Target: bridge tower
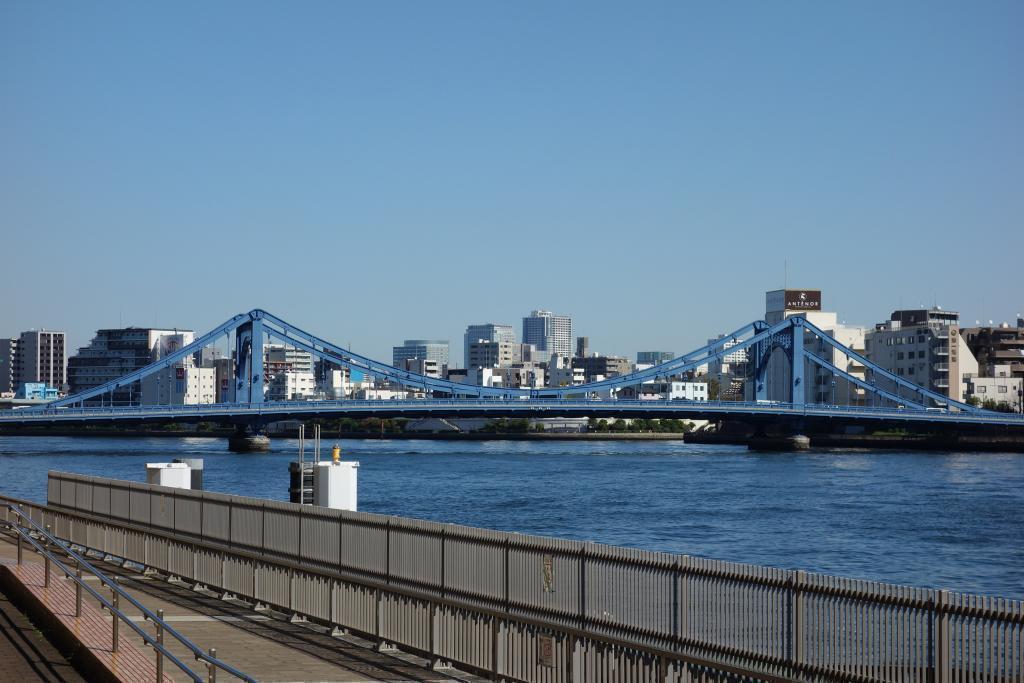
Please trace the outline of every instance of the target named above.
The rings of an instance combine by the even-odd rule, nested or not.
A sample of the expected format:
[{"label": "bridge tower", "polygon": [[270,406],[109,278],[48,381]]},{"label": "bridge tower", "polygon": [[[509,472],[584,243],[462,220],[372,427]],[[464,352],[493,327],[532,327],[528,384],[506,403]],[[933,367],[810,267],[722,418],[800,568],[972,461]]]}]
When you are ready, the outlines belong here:
[{"label": "bridge tower", "polygon": [[[264,350],[264,324],[261,311],[252,311],[250,315],[250,320],[238,326],[235,333],[235,401],[239,403],[263,403],[265,399]],[[238,424],[235,434],[229,438],[229,449],[238,452],[258,452],[270,450],[270,439],[265,433],[265,425],[261,423]]]}]

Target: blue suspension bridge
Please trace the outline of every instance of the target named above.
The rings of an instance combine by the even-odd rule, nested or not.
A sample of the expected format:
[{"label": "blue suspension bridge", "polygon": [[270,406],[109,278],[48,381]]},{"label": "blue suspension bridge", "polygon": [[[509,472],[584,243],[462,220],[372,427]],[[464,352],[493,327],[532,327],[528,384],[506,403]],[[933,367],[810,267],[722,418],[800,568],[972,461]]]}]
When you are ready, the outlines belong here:
[{"label": "blue suspension bridge", "polygon": [[[837,429],[856,424],[874,428],[895,426],[933,431],[1024,434],[1024,416],[988,411],[951,398],[896,375],[840,343],[802,317],[794,316],[773,324],[758,320],[695,350],[653,367],[581,385],[537,388],[478,386],[406,371],[352,352],[307,332],[263,310],[257,309],[234,317],[185,346],[136,371],[95,387],[39,406],[0,411],[0,428],[78,424],[205,422],[231,423],[258,435],[269,422],[292,419],[351,417],[511,417],[677,418],[743,422],[759,430],[772,426],[795,434],[809,428]],[[382,400],[330,400],[266,401],[264,346],[269,339],[306,352],[332,366],[363,373],[391,386],[417,391],[417,398]],[[193,405],[119,405],[115,397],[150,376],[166,371],[206,348],[234,335],[232,401]],[[623,389],[693,375],[702,367],[745,352],[746,400],[724,401],[657,400],[620,398]]]}]

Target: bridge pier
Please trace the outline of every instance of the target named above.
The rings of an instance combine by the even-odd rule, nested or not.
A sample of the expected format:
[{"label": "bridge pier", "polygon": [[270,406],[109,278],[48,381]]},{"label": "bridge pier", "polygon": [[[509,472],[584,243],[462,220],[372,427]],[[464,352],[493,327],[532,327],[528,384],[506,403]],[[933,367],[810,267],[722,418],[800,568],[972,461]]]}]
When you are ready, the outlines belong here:
[{"label": "bridge pier", "polygon": [[240,426],[233,435],[228,438],[228,447],[230,451],[239,453],[252,452],[266,452],[270,450],[271,441],[269,437],[260,430],[252,427]]},{"label": "bridge pier", "polygon": [[802,426],[794,425],[777,433],[769,434],[764,425],[758,425],[748,441],[748,449],[754,451],[788,452],[809,450],[811,445],[809,437],[802,433]]}]

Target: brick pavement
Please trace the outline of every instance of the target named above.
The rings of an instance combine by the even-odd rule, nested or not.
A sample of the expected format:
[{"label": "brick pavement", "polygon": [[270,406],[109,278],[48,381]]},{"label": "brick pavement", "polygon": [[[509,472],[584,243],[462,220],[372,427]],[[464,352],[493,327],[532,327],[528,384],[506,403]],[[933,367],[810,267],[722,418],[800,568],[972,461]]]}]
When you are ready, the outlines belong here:
[{"label": "brick pavement", "polygon": [[[127,638],[121,639],[117,651],[112,650],[112,625],[98,605],[88,601],[83,601],[80,614],[76,615],[76,592],[74,583],[55,572],[47,587],[43,564],[36,562],[28,562],[18,565],[7,562],[3,570],[11,573],[21,584],[75,639],[98,662],[118,679],[124,681],[154,681],[156,677],[156,667],[152,656],[147,656]],[[164,683],[172,683],[172,679],[165,675]]]},{"label": "brick pavement", "polygon": [[16,681],[20,683],[85,683],[84,679],[78,674],[67,660],[9,600],[6,596],[0,593],[0,681]]}]

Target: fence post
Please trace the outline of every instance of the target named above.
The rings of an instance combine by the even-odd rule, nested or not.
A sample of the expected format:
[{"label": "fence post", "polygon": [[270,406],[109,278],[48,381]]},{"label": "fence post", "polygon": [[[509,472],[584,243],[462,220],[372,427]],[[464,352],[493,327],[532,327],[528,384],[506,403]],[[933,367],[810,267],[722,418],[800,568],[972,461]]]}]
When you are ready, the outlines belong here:
[{"label": "fence post", "polygon": [[678,604],[674,618],[677,622],[676,627],[677,646],[681,646],[690,634],[690,574],[691,560],[690,556],[683,556],[676,559],[676,574],[674,583],[677,587]]},{"label": "fence post", "polygon": [[118,652],[119,648],[119,624],[120,618],[117,613],[119,610],[119,594],[112,585],[112,602],[114,609],[112,613],[112,652]]},{"label": "fence post", "polygon": [[585,630],[587,622],[586,607],[586,546],[584,545],[580,548],[579,557],[579,568],[578,587],[579,593],[578,597],[579,623],[581,630]]},{"label": "fence post", "polygon": [[932,631],[934,642],[932,646],[934,654],[933,666],[935,673],[934,679],[936,683],[948,683],[952,682],[951,659],[950,621],[948,609],[951,605],[951,596],[949,591],[940,590],[935,592],[934,611],[934,627]]},{"label": "fence post", "polygon": [[492,652],[491,669],[491,680],[497,681],[501,678],[500,673],[502,670],[503,658],[503,651],[501,648],[501,634],[502,626],[497,616],[491,616],[491,648]]},{"label": "fence post", "polygon": [[17,564],[21,566],[23,559],[22,557],[23,553],[22,535],[21,534],[20,527],[15,526],[17,546]]},{"label": "fence post", "polygon": [[[217,667],[211,662],[207,662],[208,672],[208,683],[216,683],[216,673]],[[209,655],[212,660],[216,658],[216,648],[209,648]]]},{"label": "fence post", "polygon": [[[48,553],[44,553],[45,573],[45,587],[50,587],[51,571],[51,567],[50,558]],[[45,530],[46,528],[47,535],[51,535],[51,529],[50,525],[46,525]],[[43,541],[44,548],[48,548],[48,539],[44,538]]]},{"label": "fence post", "polygon": [[80,564],[76,569],[76,574],[77,580],[75,584],[76,594],[76,606],[75,617],[81,617],[82,599],[82,570]]},{"label": "fence post", "polygon": [[[159,648],[155,648],[156,654],[156,679],[157,683],[163,683],[163,654]],[[163,646],[163,631],[162,622],[164,615],[164,611],[161,609],[157,610],[158,619],[156,623],[156,641],[159,646]]]},{"label": "fence post", "polygon": [[805,597],[802,587],[806,579],[806,571],[792,571],[789,576],[789,590],[787,594],[787,606],[786,615],[788,623],[786,634],[786,654],[794,673],[800,670],[805,662],[806,637],[805,630]]},{"label": "fence post", "polygon": [[437,653],[437,621],[438,619],[437,604],[431,600],[430,606],[429,627],[429,659],[431,669],[437,669],[440,663],[440,659]]}]

